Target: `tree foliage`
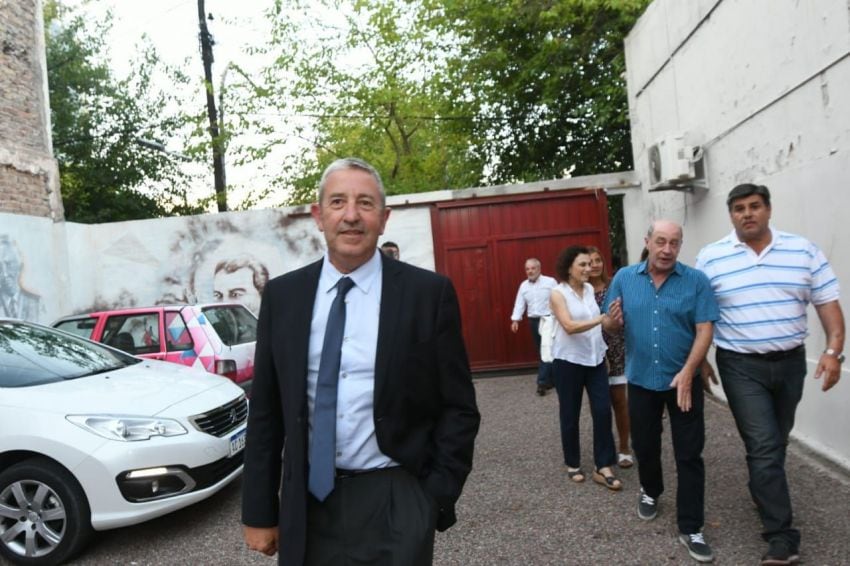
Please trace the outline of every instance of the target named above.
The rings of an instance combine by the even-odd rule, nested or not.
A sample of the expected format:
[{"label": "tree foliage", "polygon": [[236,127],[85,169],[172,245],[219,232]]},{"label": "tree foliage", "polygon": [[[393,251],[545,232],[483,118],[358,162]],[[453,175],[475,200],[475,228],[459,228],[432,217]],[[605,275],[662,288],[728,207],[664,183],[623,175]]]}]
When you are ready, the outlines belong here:
[{"label": "tree foliage", "polygon": [[[269,15],[274,21],[273,37],[260,51],[275,57],[258,85],[251,83],[241,116],[261,116],[251,128],[265,135],[266,145],[243,149],[243,159],[263,157],[276,145],[292,144],[293,138],[306,142],[275,179],[279,186],[289,191],[288,203],[310,202],[321,169],[337,156],[358,155],[374,163],[385,176],[390,194],[557,178],[571,174],[592,174],[631,168],[631,155],[624,73],[623,39],[650,0],[418,0],[369,0],[311,2],[278,2]],[[266,118],[277,115],[292,135],[288,137]]]},{"label": "tree foliage", "polygon": [[[287,204],[313,201],[319,174],[326,165],[339,156],[357,155],[373,163],[383,175],[389,195],[469,186],[479,181],[482,164],[477,161],[469,146],[469,119],[452,115],[452,102],[444,97],[443,58],[430,30],[420,27],[415,7],[401,2],[376,0],[351,3],[327,1],[318,6],[316,2],[278,2],[271,15],[275,26],[271,40],[262,51],[274,55],[274,63],[265,70],[262,89],[253,84],[249,92],[257,98],[243,98],[242,116],[257,113],[260,118],[252,129],[265,135],[266,144],[247,149],[247,155],[260,158],[274,146],[298,142],[298,151],[275,181],[288,192]],[[267,121],[269,115],[279,116],[285,123],[286,134]]]},{"label": "tree foliage", "polygon": [[632,168],[626,86],[623,40],[650,0],[513,0],[501,3],[490,0],[424,0],[421,19],[435,34],[453,43],[445,48],[449,52],[448,81],[459,92],[452,98],[463,103],[454,111],[475,115],[471,135],[479,156],[489,165],[486,176],[490,184],[560,178],[568,171],[576,175],[601,173]]},{"label": "tree foliage", "polygon": [[[220,88],[222,137],[230,165],[256,167],[261,163],[275,163],[265,171],[267,186],[258,186],[233,209],[251,207],[273,190],[282,193],[281,204],[310,202],[322,169],[337,156],[356,155],[369,160],[382,172],[389,194],[538,180],[627,169],[632,167],[622,41],[649,0],[276,0],[269,12],[271,37],[262,37],[249,56],[265,57],[270,62],[262,73],[254,77],[235,61],[222,74]],[[151,48],[143,44],[132,78],[117,79],[106,65],[104,39],[109,22],[89,22],[54,0],[45,1],[47,55],[54,142],[67,218],[88,223],[205,211],[212,200],[190,204],[187,194],[192,180],[173,156],[138,144],[139,138],[161,142],[183,138],[185,150],[200,164],[210,153],[199,97],[192,105],[175,101],[174,83],[189,84],[189,78],[171,68],[167,93],[155,85],[164,68]]]},{"label": "tree foliage", "polygon": [[[144,46],[134,65],[135,73],[129,79],[116,79],[104,58],[106,33],[111,20],[93,23],[54,0],[44,4],[48,80],[51,111],[54,154],[59,163],[61,190],[67,219],[79,222],[104,222],[200,212],[204,209],[204,203],[189,204],[187,195],[189,179],[173,156],[142,144],[140,140],[161,144],[179,133],[189,120],[178,112],[168,113],[172,95],[153,86],[153,74],[158,65],[157,57],[151,46]],[[174,80],[186,79],[174,73]]]}]

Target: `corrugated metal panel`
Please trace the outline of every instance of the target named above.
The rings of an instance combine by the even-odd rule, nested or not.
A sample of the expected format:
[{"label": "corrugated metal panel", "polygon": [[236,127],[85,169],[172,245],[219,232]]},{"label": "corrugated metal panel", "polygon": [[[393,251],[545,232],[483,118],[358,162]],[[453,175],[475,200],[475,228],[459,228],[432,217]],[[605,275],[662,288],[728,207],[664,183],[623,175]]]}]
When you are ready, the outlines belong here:
[{"label": "corrugated metal panel", "polygon": [[579,190],[553,193],[536,193],[437,203],[432,218],[437,270],[451,277],[458,291],[464,328],[464,335],[473,369],[505,369],[534,366],[537,358],[525,320],[517,334],[510,333],[510,315],[518,286],[524,278],[524,262],[529,256],[541,259],[544,274],[554,276],[555,260],[562,249],[573,244],[595,245],[601,249],[610,267],[610,248],[608,236],[607,203],[604,190]]}]

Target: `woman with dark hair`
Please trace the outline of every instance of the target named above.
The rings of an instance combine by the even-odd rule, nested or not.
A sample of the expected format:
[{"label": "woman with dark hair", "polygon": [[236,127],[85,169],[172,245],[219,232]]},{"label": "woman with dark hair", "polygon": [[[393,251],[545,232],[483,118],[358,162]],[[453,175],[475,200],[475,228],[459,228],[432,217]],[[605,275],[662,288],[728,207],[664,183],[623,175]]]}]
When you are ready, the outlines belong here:
[{"label": "woman with dark hair", "polygon": [[601,324],[606,315],[602,315],[594,296],[593,288],[588,282],[591,270],[589,249],[582,246],[570,246],[561,253],[556,263],[556,273],[561,283],[552,291],[550,301],[552,312],[558,322],[552,347],[554,380],[558,396],[562,446],[568,477],[578,484],[586,479],[580,464],[581,457],[579,423],[583,392],[587,390],[593,422],[594,468],[592,477],[595,482],[615,491],[622,489],[622,483],[614,475],[613,468],[616,458],[611,423],[611,405],[605,360],[606,346],[602,336]]},{"label": "woman with dark hair", "polygon": [[[603,331],[603,338],[607,346],[606,356],[611,400],[618,436],[617,463],[622,468],[632,467],[634,463],[630,448],[630,424],[626,390],[624,333],[622,329],[612,334]],[[594,246],[589,246],[590,264],[590,275],[589,282],[593,288],[596,302],[601,308],[610,282],[600,250]]]}]

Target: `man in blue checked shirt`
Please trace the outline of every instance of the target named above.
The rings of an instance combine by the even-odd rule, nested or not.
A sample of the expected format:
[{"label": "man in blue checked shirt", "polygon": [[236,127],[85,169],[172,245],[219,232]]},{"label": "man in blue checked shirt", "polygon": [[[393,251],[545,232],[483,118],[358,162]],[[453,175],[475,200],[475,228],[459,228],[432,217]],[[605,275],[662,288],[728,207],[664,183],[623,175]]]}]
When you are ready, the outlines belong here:
[{"label": "man in blue checked shirt", "polygon": [[806,312],[808,302],[813,304],[827,338],[826,348],[820,356],[814,377],[823,379],[822,390],[827,391],[839,381],[845,328],[839,297],[838,281],[823,253],[805,238],[770,228],[771,207],[769,190],[762,185],[742,184],[732,189],[727,198],[727,204],[734,229],[731,234],[705,247],[697,257],[697,267],[707,275],[719,303],[721,317],[715,329],[716,359],[724,390],[746,448],[750,491],[757,505],[764,529],[762,535],[769,544],[760,564],[780,566],[799,561],[800,532],[792,526],[792,511],[785,469],[786,446],[794,421],[797,404],[801,400],[807,367],[804,342],[808,334]]},{"label": "man in blue checked shirt", "polygon": [[672,221],[658,220],[652,224],[645,239],[648,256],[645,261],[620,269],[611,283],[604,307],[612,319],[605,330],[615,330],[624,324],[629,411],[632,427],[632,442],[637,461],[641,487],[637,515],[648,522],[657,516],[658,499],[664,489],[661,460],[662,416],[665,406],[668,412],[677,470],[677,522],[680,542],[686,546],[691,557],[700,562],[712,562],[713,554],[703,535],[705,470],[702,455],[705,440],[704,395],[699,370],[712,340],[714,322],[719,318],[717,303],[706,275],[677,261],[682,243],[682,227]]}]

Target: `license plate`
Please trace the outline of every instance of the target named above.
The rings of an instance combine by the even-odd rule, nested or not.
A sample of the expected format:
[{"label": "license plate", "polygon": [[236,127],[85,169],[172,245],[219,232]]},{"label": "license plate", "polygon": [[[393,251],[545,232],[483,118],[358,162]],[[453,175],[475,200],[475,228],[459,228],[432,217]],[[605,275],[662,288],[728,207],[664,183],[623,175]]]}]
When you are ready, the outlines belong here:
[{"label": "license plate", "polygon": [[246,442],[246,433],[247,429],[244,429],[233,435],[230,439],[230,455],[231,457],[243,450],[245,446]]}]

